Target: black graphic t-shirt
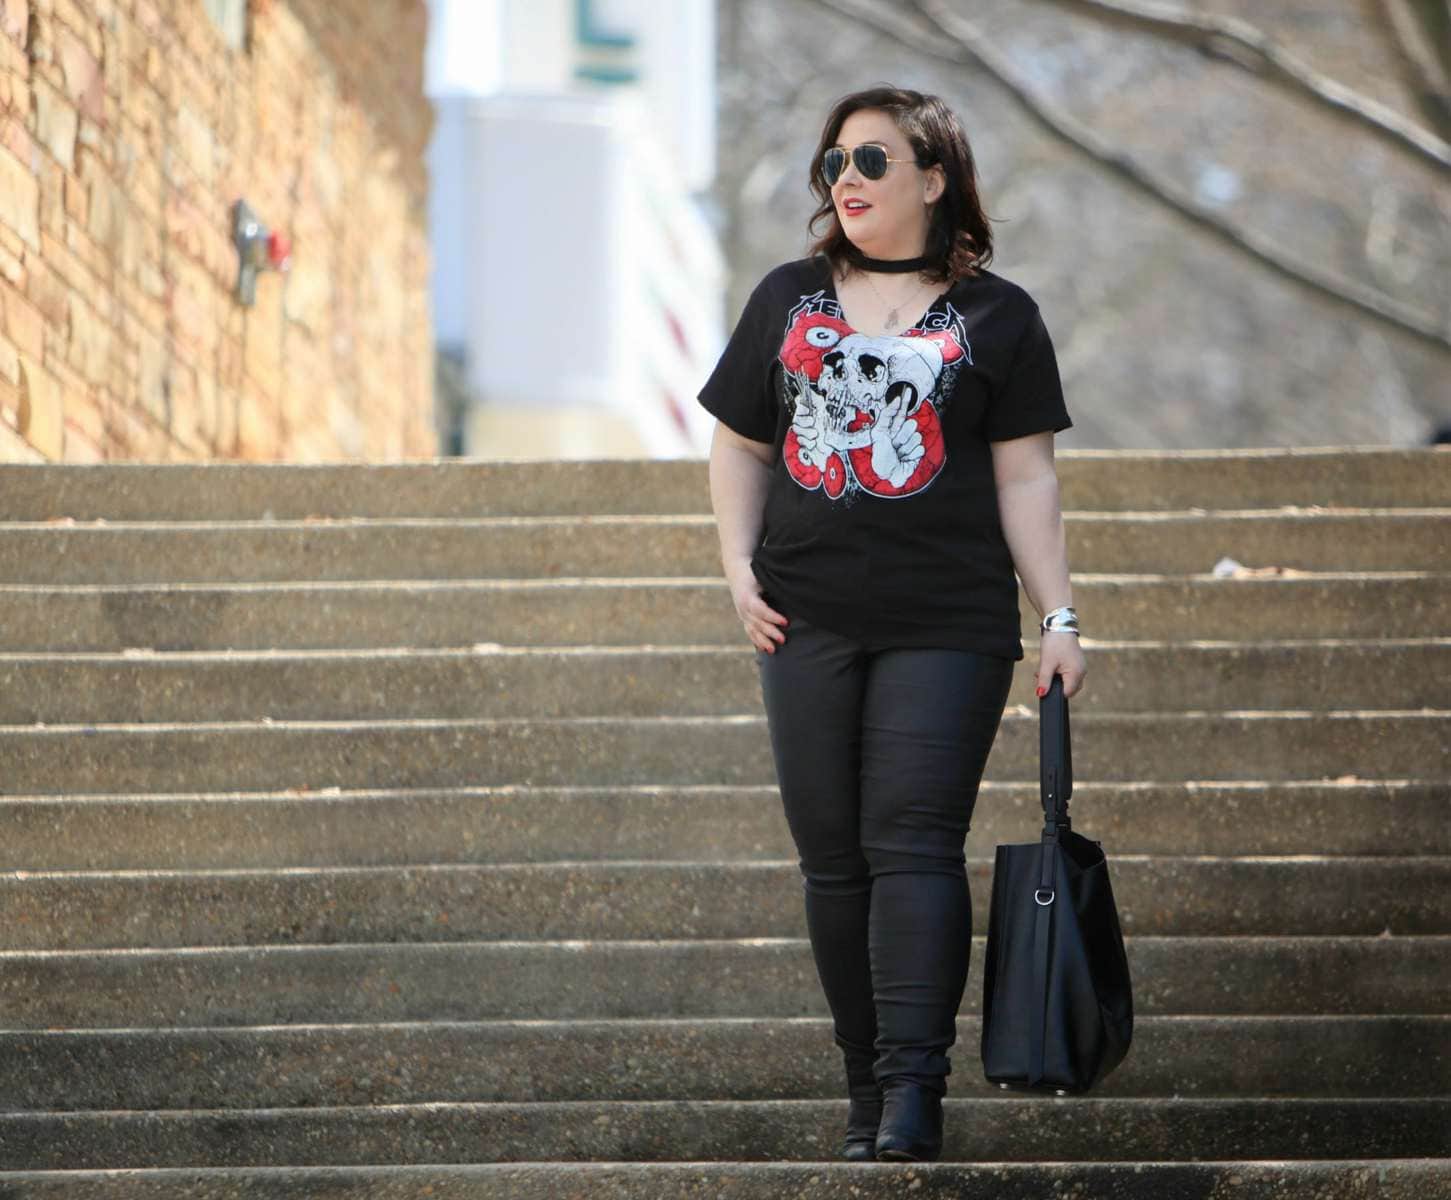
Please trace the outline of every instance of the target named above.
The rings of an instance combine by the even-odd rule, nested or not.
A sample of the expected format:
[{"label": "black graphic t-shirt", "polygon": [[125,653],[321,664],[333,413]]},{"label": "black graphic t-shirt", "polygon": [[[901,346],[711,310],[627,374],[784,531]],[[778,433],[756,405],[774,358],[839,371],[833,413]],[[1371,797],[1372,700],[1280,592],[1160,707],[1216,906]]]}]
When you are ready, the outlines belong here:
[{"label": "black graphic t-shirt", "polygon": [[968,649],[1016,661],[1023,658],[1017,580],[1001,526],[989,443],[1071,426],[1052,343],[1036,304],[1024,289],[989,270],[947,286],[913,327],[899,335],[873,336],[856,332],[844,321],[827,259],[817,255],[773,268],[754,289],[719,361],[697,398],[704,407],[738,434],[776,447],[760,542],[750,562],[766,599],[777,610],[857,639],[869,647],[930,646]]}]

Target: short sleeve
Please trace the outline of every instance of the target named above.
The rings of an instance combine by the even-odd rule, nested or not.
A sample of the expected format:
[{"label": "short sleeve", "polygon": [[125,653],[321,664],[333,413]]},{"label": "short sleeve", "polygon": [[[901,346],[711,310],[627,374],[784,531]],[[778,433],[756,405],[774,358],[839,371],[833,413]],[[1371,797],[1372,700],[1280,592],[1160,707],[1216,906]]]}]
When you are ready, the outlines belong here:
[{"label": "short sleeve", "polygon": [[1040,311],[1035,304],[1018,340],[1011,362],[1000,385],[996,388],[984,422],[984,434],[988,441],[1003,441],[1050,430],[1056,433],[1071,427],[1073,423],[1066,409],[1055,352]]},{"label": "short sleeve", "polygon": [[699,403],[735,432],[748,439],[769,444],[775,441],[779,403],[775,393],[772,369],[778,346],[772,344],[769,323],[769,306],[766,286],[763,280],[751,294],[717,363],[698,396]]}]

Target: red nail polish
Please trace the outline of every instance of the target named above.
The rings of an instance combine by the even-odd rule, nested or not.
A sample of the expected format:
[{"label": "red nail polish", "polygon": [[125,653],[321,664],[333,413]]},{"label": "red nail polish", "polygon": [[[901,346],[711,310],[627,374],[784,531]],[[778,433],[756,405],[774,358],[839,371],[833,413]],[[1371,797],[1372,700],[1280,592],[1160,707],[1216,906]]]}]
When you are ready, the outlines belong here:
[{"label": "red nail polish", "polygon": [[1043,697],[1046,693],[1047,688],[1039,687],[1036,689],[1038,698]]}]

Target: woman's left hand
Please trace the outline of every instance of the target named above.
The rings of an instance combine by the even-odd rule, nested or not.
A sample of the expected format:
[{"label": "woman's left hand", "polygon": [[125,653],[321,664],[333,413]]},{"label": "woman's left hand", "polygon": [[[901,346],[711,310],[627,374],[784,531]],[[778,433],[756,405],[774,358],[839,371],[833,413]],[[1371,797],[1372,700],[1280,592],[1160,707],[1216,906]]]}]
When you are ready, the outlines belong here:
[{"label": "woman's left hand", "polygon": [[1035,680],[1036,691],[1039,698],[1046,694],[1055,673],[1062,676],[1064,698],[1070,698],[1081,689],[1086,672],[1086,662],[1077,634],[1059,631],[1042,633],[1040,637],[1040,655]]}]

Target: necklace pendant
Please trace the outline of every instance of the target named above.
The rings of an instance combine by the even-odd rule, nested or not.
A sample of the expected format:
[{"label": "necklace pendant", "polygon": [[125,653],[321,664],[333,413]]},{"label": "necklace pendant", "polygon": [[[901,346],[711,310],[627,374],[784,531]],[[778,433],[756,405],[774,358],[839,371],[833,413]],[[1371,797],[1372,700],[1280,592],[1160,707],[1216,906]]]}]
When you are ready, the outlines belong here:
[{"label": "necklace pendant", "polygon": [[899,314],[897,309],[893,308],[888,312],[886,320],[886,327],[889,329],[895,329],[899,321]]}]

